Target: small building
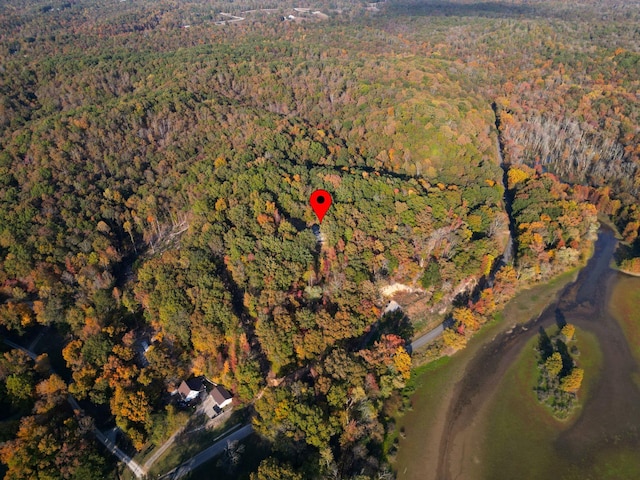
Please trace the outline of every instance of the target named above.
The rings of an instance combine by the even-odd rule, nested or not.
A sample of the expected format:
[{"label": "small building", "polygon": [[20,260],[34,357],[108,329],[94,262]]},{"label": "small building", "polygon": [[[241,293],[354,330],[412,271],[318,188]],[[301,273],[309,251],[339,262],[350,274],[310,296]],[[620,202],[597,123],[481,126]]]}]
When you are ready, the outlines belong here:
[{"label": "small building", "polygon": [[229,405],[231,405],[232,401],[232,395],[224,388],[218,385],[216,385],[209,394],[214,400],[218,406],[218,407],[222,409]]},{"label": "small building", "polygon": [[186,381],[182,381],[178,388],[178,392],[181,396],[184,401],[188,402],[197,398],[205,389],[203,379],[202,377],[195,377]]},{"label": "small building", "polygon": [[232,395],[223,387],[216,385],[211,390],[203,402],[202,408],[204,413],[210,418],[213,418],[220,414],[224,408],[232,404]]}]

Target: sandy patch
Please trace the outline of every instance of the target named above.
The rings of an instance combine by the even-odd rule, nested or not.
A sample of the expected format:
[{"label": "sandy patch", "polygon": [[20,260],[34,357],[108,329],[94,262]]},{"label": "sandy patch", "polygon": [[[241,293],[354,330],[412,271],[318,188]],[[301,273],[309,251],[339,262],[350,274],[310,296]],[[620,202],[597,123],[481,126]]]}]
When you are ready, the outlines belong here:
[{"label": "sandy patch", "polygon": [[380,288],[380,292],[383,296],[387,297],[391,297],[398,293],[408,292],[409,293],[419,292],[419,289],[415,289],[407,285],[399,283],[396,283]]}]

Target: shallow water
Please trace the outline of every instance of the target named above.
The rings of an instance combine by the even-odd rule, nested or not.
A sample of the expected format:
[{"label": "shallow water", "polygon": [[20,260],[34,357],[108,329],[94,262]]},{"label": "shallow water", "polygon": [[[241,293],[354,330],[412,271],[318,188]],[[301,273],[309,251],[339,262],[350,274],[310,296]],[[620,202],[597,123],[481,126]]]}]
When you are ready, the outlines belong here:
[{"label": "shallow water", "polygon": [[[620,447],[637,449],[640,444],[640,391],[633,381],[633,375],[638,372],[638,364],[632,356],[629,346],[620,327],[607,310],[607,304],[612,286],[619,274],[608,267],[617,243],[612,232],[605,229],[600,232],[593,256],[574,282],[566,287],[559,296],[538,318],[499,336],[485,346],[470,362],[461,381],[456,384],[440,441],[436,477],[440,480],[469,478],[476,479],[482,477],[464,457],[481,456],[481,452],[459,450],[455,442],[472,425],[480,424],[486,403],[495,391],[505,373],[531,337],[537,334],[540,326],[549,327],[562,320],[572,323],[595,334],[598,338],[603,355],[602,371],[576,422],[555,439],[550,438],[555,450],[561,453],[567,464],[588,470],[589,464],[599,451]],[[492,476],[492,480],[498,480],[499,476]]]}]

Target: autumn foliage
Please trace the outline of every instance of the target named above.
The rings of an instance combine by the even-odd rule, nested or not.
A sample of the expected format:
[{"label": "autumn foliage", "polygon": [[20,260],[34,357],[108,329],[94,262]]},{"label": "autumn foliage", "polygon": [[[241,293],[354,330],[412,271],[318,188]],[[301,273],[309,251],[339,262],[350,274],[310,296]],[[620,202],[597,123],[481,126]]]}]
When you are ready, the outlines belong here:
[{"label": "autumn foliage", "polygon": [[[136,450],[164,438],[172,410],[167,408],[166,393],[192,374],[203,374],[229,388],[240,406],[255,403],[255,425],[271,451],[253,478],[318,478],[386,475],[385,435],[393,431],[386,412],[410,376],[409,332],[381,330],[382,287],[399,282],[421,292],[428,307],[451,323],[442,336],[448,352],[459,349],[522,286],[545,280],[586,260],[598,229],[597,214],[610,216],[630,249],[619,265],[637,273],[640,221],[637,7],[629,3],[587,2],[578,9],[549,2],[511,2],[498,8],[466,2],[316,2],[329,19],[296,11],[297,21],[281,20],[297,2],[281,1],[276,15],[256,11],[267,5],[262,0],[218,1],[215,8],[247,16],[244,21],[222,26],[208,2],[92,2],[81,0],[53,5],[9,0],[0,17],[0,335],[14,339],[39,333],[44,326],[66,343],[61,350],[72,381],[49,375],[45,357],[34,363],[16,350],[5,351],[0,362],[0,405],[16,423],[0,453],[11,478],[108,478],[88,436],[90,421],[74,415],[62,400],[67,393],[106,410]],[[308,206],[308,195],[316,188],[329,189],[335,202],[320,226]],[[509,235],[515,240],[512,259],[503,261]]]}]

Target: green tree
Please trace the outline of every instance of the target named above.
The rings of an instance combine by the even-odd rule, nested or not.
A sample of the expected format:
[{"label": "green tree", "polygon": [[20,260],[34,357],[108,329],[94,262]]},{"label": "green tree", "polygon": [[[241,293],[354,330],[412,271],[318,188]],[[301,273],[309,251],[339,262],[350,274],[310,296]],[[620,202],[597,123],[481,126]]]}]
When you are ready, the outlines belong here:
[{"label": "green tree", "polygon": [[258,471],[251,474],[250,479],[253,480],[303,480],[303,476],[299,473],[296,472],[290,464],[281,462],[273,457],[269,457],[261,462],[258,468]]},{"label": "green tree", "polygon": [[437,262],[432,259],[427,266],[424,272],[420,278],[420,282],[423,288],[427,289],[434,285],[438,285],[441,280],[440,268]]},{"label": "green tree", "polygon": [[21,374],[12,374],[7,377],[5,385],[7,392],[12,403],[17,406],[26,404],[33,398],[34,386],[34,381],[33,376],[29,373],[23,373]]},{"label": "green tree", "polygon": [[82,347],[82,356],[90,363],[94,365],[101,366],[106,363],[108,356],[112,349],[113,345],[112,341],[104,334],[91,335],[84,343]]}]

